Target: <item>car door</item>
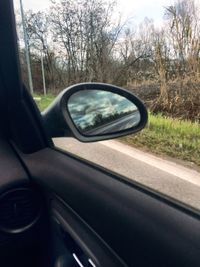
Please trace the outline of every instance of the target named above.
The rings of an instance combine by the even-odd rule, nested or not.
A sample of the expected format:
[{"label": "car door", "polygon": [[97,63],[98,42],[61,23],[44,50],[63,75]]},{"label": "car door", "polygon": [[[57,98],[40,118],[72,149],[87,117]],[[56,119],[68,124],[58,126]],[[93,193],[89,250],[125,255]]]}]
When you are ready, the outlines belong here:
[{"label": "car door", "polygon": [[[76,266],[104,267],[125,266],[170,266],[200,266],[200,225],[199,212],[180,204],[136,183],[68,153],[55,148],[44,127],[44,122],[32,98],[22,84],[20,74],[13,6],[11,0],[0,0],[0,94],[1,146],[0,223],[0,241],[1,249],[0,256],[1,266],[61,266],[65,267]],[[4,215],[10,206],[11,217]],[[10,242],[2,242],[3,238]]]}]

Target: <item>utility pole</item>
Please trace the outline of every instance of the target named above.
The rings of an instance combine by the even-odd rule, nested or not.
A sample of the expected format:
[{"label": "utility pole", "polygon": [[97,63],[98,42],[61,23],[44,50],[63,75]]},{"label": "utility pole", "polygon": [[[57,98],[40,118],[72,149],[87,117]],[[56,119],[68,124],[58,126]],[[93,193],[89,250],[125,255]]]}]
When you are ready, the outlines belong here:
[{"label": "utility pole", "polygon": [[28,41],[26,28],[25,21],[24,13],[23,8],[22,0],[20,0],[20,6],[21,14],[23,29],[24,38],[25,48],[26,60],[28,73],[28,77],[29,83],[30,93],[32,94],[34,93],[33,88],[32,76],[31,71],[30,58],[28,48]]},{"label": "utility pole", "polygon": [[46,96],[46,84],[45,79],[44,66],[43,57],[43,53],[41,53],[41,64],[42,74],[43,84],[43,88],[44,96]]}]

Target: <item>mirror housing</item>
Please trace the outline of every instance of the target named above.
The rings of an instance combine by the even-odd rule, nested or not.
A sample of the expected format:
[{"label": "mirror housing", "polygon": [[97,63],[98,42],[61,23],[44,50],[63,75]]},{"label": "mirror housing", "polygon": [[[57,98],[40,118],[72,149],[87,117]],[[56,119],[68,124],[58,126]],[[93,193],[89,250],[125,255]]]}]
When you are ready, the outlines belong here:
[{"label": "mirror housing", "polygon": [[[127,90],[123,89],[119,87],[108,84],[98,83],[81,83],[69,87],[62,91],[49,106],[49,107],[42,112],[43,121],[48,132],[51,137],[74,137],[82,142],[91,142],[104,140],[111,139],[126,135],[135,133],[143,129],[147,122],[148,118],[148,114],[146,108],[142,102],[133,94]],[[111,93],[115,96],[126,99],[126,101],[137,107],[137,110],[140,114],[138,123],[135,125],[133,127],[121,130],[120,129],[114,132],[109,132],[101,134],[86,135],[82,132],[78,128],[71,115],[68,106],[69,99],[80,91],[83,95],[84,90],[86,92],[90,91],[90,92],[94,91],[107,92]],[[86,96],[84,100],[86,100]]]}]

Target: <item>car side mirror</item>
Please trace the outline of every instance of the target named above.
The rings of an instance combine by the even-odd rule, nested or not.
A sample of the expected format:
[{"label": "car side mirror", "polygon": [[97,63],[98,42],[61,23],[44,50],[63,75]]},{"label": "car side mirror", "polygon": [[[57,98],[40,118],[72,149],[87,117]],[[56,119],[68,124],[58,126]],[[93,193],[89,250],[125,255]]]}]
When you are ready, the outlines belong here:
[{"label": "car side mirror", "polygon": [[46,128],[51,137],[56,137],[73,136],[77,139],[83,142],[91,142],[110,139],[138,132],[145,127],[148,118],[147,111],[144,105],[135,95],[124,89],[112,85],[100,83],[82,83],[80,84],[74,85],[62,91],[47,109],[42,114],[45,125]]}]

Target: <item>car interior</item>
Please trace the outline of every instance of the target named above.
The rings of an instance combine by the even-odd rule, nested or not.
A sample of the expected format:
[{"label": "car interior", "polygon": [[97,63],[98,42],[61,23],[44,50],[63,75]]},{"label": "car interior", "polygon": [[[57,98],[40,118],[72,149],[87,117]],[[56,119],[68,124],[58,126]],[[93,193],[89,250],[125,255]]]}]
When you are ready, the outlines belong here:
[{"label": "car interior", "polygon": [[100,167],[54,147],[53,143],[44,123],[43,118],[31,96],[22,83],[19,64],[15,19],[12,0],[0,0],[0,163],[0,266],[5,267],[17,266],[22,267],[112,267],[116,266],[179,267],[200,267],[200,212],[166,197],[124,177],[108,171]]}]

